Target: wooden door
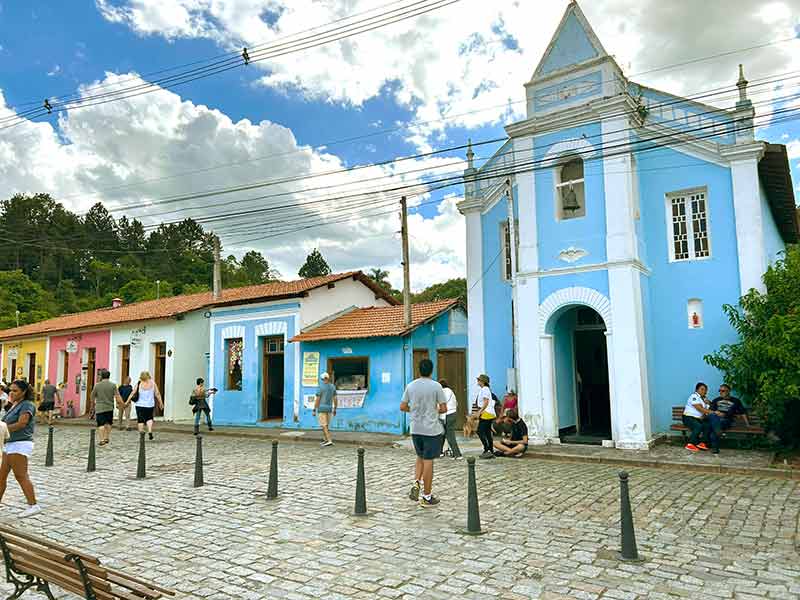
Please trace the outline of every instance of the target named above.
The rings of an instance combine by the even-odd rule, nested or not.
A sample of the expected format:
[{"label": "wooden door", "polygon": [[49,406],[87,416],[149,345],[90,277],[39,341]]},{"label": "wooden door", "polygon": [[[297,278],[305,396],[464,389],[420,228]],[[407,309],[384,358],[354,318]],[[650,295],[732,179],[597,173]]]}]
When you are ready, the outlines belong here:
[{"label": "wooden door", "polygon": [[68,383],[69,363],[69,357],[70,353],[65,351],[64,352],[63,370],[62,372],[59,383],[66,385]]},{"label": "wooden door", "polygon": [[18,379],[17,370],[17,359],[12,359],[11,362],[11,371],[9,379],[9,383],[14,381],[14,380]]},{"label": "wooden door", "polygon": [[125,377],[130,376],[130,345],[121,345],[121,366],[120,370],[119,379],[120,384],[124,383]]},{"label": "wooden door", "polygon": [[96,350],[90,347],[87,351],[86,391],[86,414],[92,414],[94,407],[94,403],[91,397],[93,388],[95,383],[96,367]]},{"label": "wooden door", "polygon": [[439,379],[446,379],[450,387],[456,395],[458,403],[457,420],[457,428],[461,429],[465,421],[469,402],[467,384],[466,354],[464,350],[439,350],[437,353],[437,375]]},{"label": "wooden door", "polygon": [[430,357],[428,349],[413,349],[413,367],[414,379],[418,378],[420,377],[419,366],[420,361]]},{"label": "wooden door", "polygon": [[284,401],[284,339],[281,335],[273,337],[263,338],[262,357],[262,391],[260,420],[277,419],[282,419],[284,415],[283,405]]},{"label": "wooden door", "polygon": [[27,380],[29,384],[35,388],[36,362],[36,354],[31,352],[28,356],[28,375]]},{"label": "wooden door", "polygon": [[[167,392],[165,388],[166,360],[166,342],[154,343],[154,371],[153,378],[160,392],[163,404],[165,408],[166,402]],[[164,415],[164,410],[159,407],[157,401],[156,403],[154,415],[160,417]]]}]

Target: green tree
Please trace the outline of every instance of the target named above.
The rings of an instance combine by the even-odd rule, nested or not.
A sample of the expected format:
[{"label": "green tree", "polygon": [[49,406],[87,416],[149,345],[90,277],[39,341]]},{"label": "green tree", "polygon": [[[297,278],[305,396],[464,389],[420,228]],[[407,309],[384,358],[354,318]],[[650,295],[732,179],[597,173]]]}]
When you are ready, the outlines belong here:
[{"label": "green tree", "polygon": [[767,270],[763,279],[766,289],[764,294],[753,289],[740,299],[737,306],[725,305],[723,309],[740,338],[740,342],[722,345],[719,350],[705,357],[706,362],[720,370],[731,385],[784,441],[798,444],[800,437],[800,246],[788,247],[783,257]]},{"label": "green tree", "polygon": [[20,325],[32,323],[57,314],[57,306],[51,294],[47,292],[37,283],[33,281],[20,270],[0,272],[0,330],[16,326],[16,311],[20,311],[19,320]]},{"label": "green tree", "polygon": [[248,284],[257,284],[266,283],[274,280],[280,277],[280,273],[276,270],[272,268],[267,260],[261,253],[251,250],[244,255],[240,262],[240,267],[246,277]]},{"label": "green tree", "polygon": [[371,268],[368,277],[372,280],[387,291],[391,291],[392,287],[388,279],[389,272],[385,270],[378,268]]},{"label": "green tree", "polygon": [[459,298],[466,302],[467,291],[466,280],[463,278],[455,278],[442,283],[432,285],[421,292],[412,295],[412,302],[430,302],[448,299],[454,299]]},{"label": "green tree", "polygon": [[315,277],[325,276],[330,274],[331,270],[329,266],[318,249],[314,249],[307,257],[305,262],[297,274],[304,279]]}]

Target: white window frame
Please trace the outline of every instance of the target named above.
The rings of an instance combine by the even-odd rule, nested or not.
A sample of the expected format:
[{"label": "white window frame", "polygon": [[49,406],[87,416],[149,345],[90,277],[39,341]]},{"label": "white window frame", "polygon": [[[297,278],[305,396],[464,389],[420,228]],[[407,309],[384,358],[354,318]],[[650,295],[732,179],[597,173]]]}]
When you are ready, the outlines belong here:
[{"label": "white window frame", "polygon": [[[507,219],[500,222],[499,231],[499,239],[501,247],[502,263],[500,268],[501,280],[507,282],[511,280],[507,267],[509,264],[509,256],[508,252],[509,248],[506,244],[506,240],[508,231],[508,221]],[[519,222],[515,218],[515,230],[516,234],[515,238],[516,244],[516,264],[519,265],[519,248],[520,244],[519,227]]]},{"label": "white window frame", "polygon": [[[558,164],[554,169],[554,190],[556,221],[571,220],[585,218],[587,213],[586,166],[586,160],[583,156],[576,154],[565,154],[560,159]],[[570,216],[566,216],[562,204],[561,188],[571,184],[573,185],[578,183],[582,184],[584,196],[583,201],[582,214]],[[575,180],[562,181],[561,174],[564,167],[575,158],[582,160],[583,172],[583,177]]]},{"label": "white window frame", "polygon": [[[669,262],[703,261],[712,258],[712,241],[710,199],[707,187],[696,187],[665,194],[665,203],[666,227]],[[684,197],[686,215],[688,247],[689,256],[685,258],[675,258],[673,231],[672,200],[679,197]],[[706,237],[708,244],[708,255],[699,257],[695,256],[693,214],[691,206],[691,194],[704,193],[706,220]]]}]

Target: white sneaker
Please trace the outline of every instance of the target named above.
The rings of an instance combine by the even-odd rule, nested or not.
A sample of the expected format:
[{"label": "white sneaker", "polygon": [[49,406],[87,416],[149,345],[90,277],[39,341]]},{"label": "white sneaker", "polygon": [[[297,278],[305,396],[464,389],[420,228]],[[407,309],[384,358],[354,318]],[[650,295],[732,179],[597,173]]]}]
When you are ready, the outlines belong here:
[{"label": "white sneaker", "polygon": [[321,445],[328,447],[326,446],[332,446],[334,444],[331,440],[325,442]]},{"label": "white sneaker", "polygon": [[32,516],[37,514],[42,511],[41,505],[36,504],[30,506],[24,511],[20,514],[20,518],[24,518]]}]

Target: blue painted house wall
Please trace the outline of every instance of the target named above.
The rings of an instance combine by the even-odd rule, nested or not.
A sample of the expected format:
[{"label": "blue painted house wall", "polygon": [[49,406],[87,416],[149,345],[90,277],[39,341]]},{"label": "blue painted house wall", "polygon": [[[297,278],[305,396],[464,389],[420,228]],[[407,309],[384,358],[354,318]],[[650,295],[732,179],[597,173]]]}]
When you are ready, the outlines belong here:
[{"label": "blue painted house wall", "polygon": [[[257,425],[271,427],[298,426],[293,421],[296,380],[296,362],[297,344],[286,343],[284,351],[284,421],[261,421],[262,373],[263,336],[256,329],[268,330],[270,336],[282,329],[285,340],[296,332],[299,313],[283,316],[287,312],[299,311],[299,304],[288,303],[267,307],[251,308],[243,307],[215,313],[215,317],[229,320],[213,324],[212,337],[214,348],[213,377],[209,379],[219,390],[213,400],[214,420],[219,424],[244,425]],[[244,347],[242,355],[242,391],[226,389],[227,376],[225,360],[225,338],[239,337],[235,328],[239,328],[244,340]],[[268,312],[282,313],[282,316],[266,317],[253,314]]]},{"label": "blue painted house wall", "polygon": [[[512,333],[512,298],[510,282],[504,280],[504,265],[502,253],[501,226],[507,222],[508,210],[506,200],[500,200],[481,219],[483,240],[482,255],[484,274],[483,298],[485,314],[484,339],[485,369],[491,380],[491,387],[497,393],[506,389],[507,369],[511,367],[513,362]],[[469,377],[473,378],[478,375],[471,373]]]},{"label": "blue painted house wall", "polygon": [[[649,362],[651,419],[655,431],[668,430],[671,420],[671,406],[684,403],[697,381],[704,381],[712,386],[720,383],[720,373],[703,361],[703,356],[717,349],[721,344],[735,342],[736,336],[722,310],[723,304],[737,302],[740,292],[731,174],[729,169],[670,149],[661,149],[657,151],[641,152],[636,156],[640,170],[641,217],[647,251],[650,275],[643,278],[643,285],[649,288],[645,317],[648,338],[652,349]],[[712,256],[706,259],[670,262],[668,251],[666,194],[696,187],[707,187]],[[700,329],[688,328],[687,302],[694,298],[702,299],[704,327]]]},{"label": "blue painted house wall", "polygon": [[[417,327],[410,335],[402,336],[326,341],[308,341],[300,343],[300,352],[320,352],[320,369],[328,370],[329,358],[369,357],[369,377],[368,392],[362,408],[340,408],[330,424],[333,430],[402,434],[406,429],[406,418],[398,409],[405,385],[413,379],[413,349],[427,349],[434,364],[434,378],[438,377],[436,355],[438,350],[453,349],[466,349],[467,341],[466,332],[451,333],[450,321],[454,311],[450,311],[441,315],[431,322]],[[317,421],[310,409],[302,405],[300,412],[299,428],[317,428]],[[302,397],[316,395],[318,386],[303,386],[300,393]],[[383,382],[383,373],[388,373],[390,382]]]}]

